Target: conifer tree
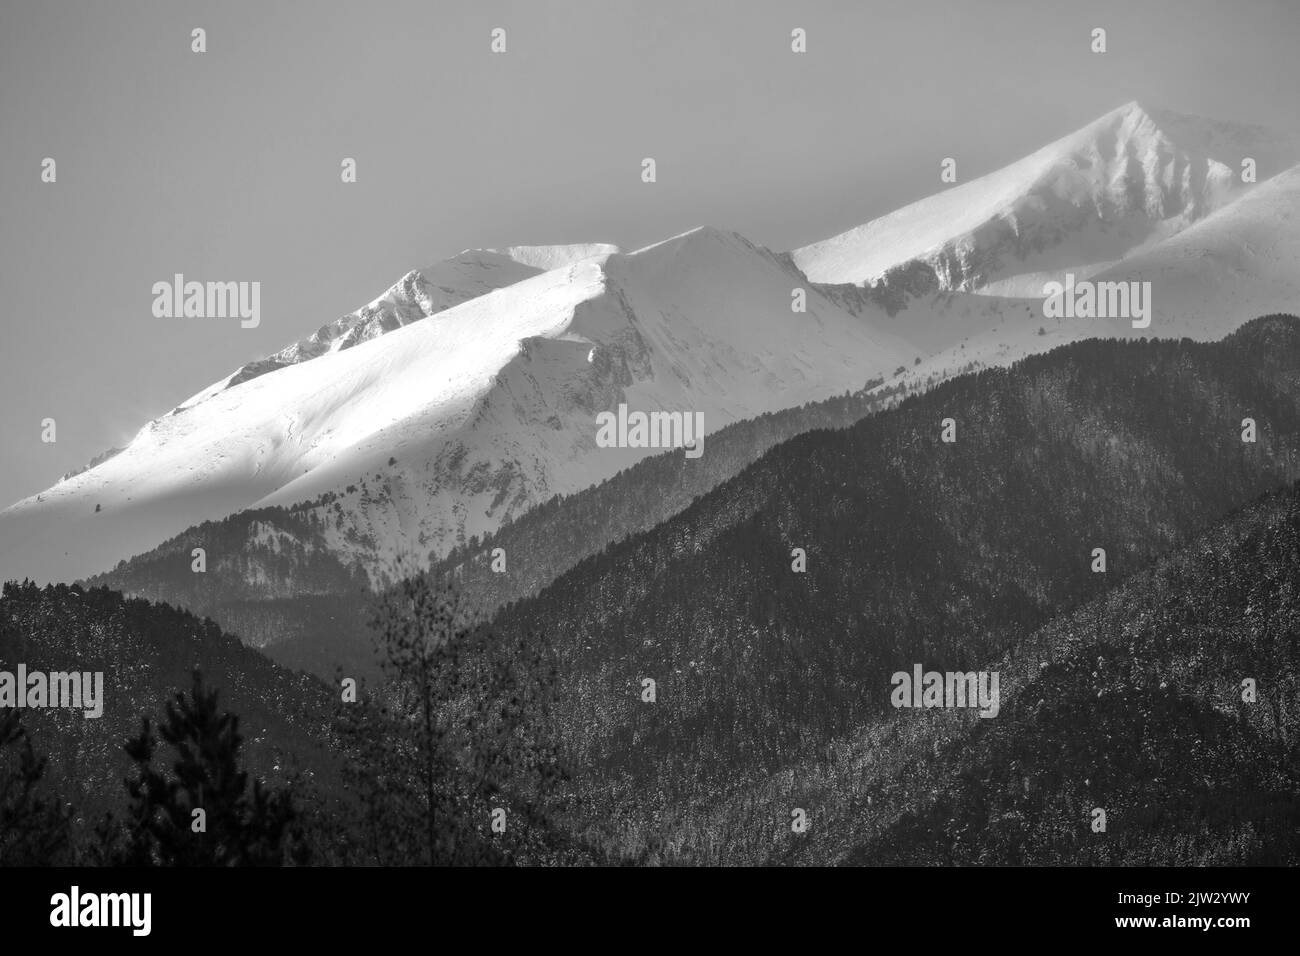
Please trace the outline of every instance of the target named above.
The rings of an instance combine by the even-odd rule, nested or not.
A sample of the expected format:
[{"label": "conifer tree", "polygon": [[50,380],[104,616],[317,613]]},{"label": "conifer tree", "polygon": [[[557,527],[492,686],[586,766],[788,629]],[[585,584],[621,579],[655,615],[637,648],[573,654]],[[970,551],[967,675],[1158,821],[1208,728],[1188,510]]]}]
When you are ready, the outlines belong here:
[{"label": "conifer tree", "polygon": [[36,756],[32,743],[21,723],[21,710],[0,710],[0,866],[39,866],[63,863],[69,850],[69,814],[60,803],[40,795],[38,787],[45,773],[46,758]]},{"label": "conifer tree", "polygon": [[[398,854],[404,861],[431,865],[508,863],[516,850],[550,832],[545,813],[559,804],[553,799],[555,786],[567,776],[549,736],[550,702],[556,675],[548,643],[538,638],[510,643],[498,640],[466,611],[458,594],[435,585],[428,574],[418,573],[403,578],[377,598],[373,614],[377,650],[386,679],[381,687],[358,704],[344,705],[346,713],[339,726],[352,738],[359,761],[351,776],[365,806],[372,847],[382,863],[384,852]],[[490,813],[496,807],[508,808],[509,836],[501,840],[490,832]]]},{"label": "conifer tree", "polygon": [[256,779],[249,790],[247,772],[239,768],[241,742],[236,715],[218,710],[217,691],[205,691],[199,671],[194,672],[191,693],[179,692],[166,706],[165,719],[157,729],[162,741],[176,753],[170,774],[154,768],[159,742],[147,717],[143,719],[141,733],[127,742],[126,751],[135,764],[133,776],[126,781],[130,797],[126,825],[128,831],[121,861],[129,865],[216,866],[281,865],[288,861],[304,863],[306,851],[293,824],[296,816],[290,791],[267,789]]}]

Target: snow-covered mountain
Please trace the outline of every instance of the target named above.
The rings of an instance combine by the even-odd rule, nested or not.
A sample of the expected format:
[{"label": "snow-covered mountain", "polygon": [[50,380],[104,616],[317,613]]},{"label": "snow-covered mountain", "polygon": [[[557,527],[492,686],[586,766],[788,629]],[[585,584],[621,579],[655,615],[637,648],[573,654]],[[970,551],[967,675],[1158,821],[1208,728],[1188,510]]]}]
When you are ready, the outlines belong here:
[{"label": "snow-covered mountain", "polygon": [[[254,507],[295,505],[323,531],[329,551],[373,574],[399,553],[436,556],[553,496],[590,487],[658,448],[598,448],[596,415],[624,403],[634,410],[703,413],[706,434],[732,422],[852,390],[882,376],[888,388],[921,388],[962,371],[1011,361],[1075,339],[1097,336],[1221,337],[1258,314],[1300,311],[1300,153],[1294,136],[1143,108],[1132,102],[1019,162],[823,242],[775,255],[732,233],[703,227],[629,254],[607,245],[539,246],[470,251],[407,275],[377,299],[269,357],[223,378],[143,428],[127,447],[0,513],[0,577],[67,578],[95,573],[204,521]],[[1041,288],[1068,272],[1083,280],[1150,282],[1153,320],[1145,329],[1117,319],[1048,319]],[[1259,184],[1241,181],[1244,159],[1254,160]],[[807,312],[790,307],[796,286],[807,291]]]},{"label": "snow-covered mountain", "polygon": [[877,284],[883,292],[899,287],[910,295],[941,291],[981,291],[1000,296],[1038,296],[1044,282],[1067,268],[1082,277],[1095,274],[1201,220],[1253,188],[1242,180],[1243,160],[1254,160],[1256,178],[1261,183],[1300,161],[1300,139],[1258,127],[1191,117],[1130,102],[1023,159],[984,176],[954,186],[829,239],[792,251],[794,262],[812,281],[830,284]]},{"label": "snow-covered mountain", "polygon": [[1089,337],[1186,337],[1204,341],[1220,339],[1254,317],[1277,313],[1300,314],[1300,169],[1298,165],[1276,176],[1174,236],[1126,258],[1092,277],[1093,282],[1150,282],[1151,326],[1135,329],[1129,321],[1106,318],[1045,318],[1042,297],[1015,299],[966,293],[942,294],[924,297],[896,316],[902,335],[914,329],[932,346],[930,355],[899,377],[914,383],[936,381],[968,369],[1008,364],[1029,354]]},{"label": "snow-covered mountain", "polygon": [[517,246],[501,251],[490,249],[465,250],[453,258],[441,261],[427,268],[410,271],[378,298],[358,309],[326,325],[301,340],[264,359],[250,363],[182,403],[180,407],[190,407],[214,394],[269,372],[357,345],[480,296],[549,270],[594,256],[618,252],[617,246],[603,244]]},{"label": "snow-covered mountain", "polygon": [[329,495],[320,507],[332,521],[332,545],[377,567],[396,553],[436,554],[559,492],[573,492],[608,477],[657,448],[597,448],[597,414],[625,403],[632,410],[702,413],[706,434],[731,422],[854,389],[913,358],[911,346],[811,290],[805,312],[792,311],[792,289],[804,281],[785,261],[733,234],[704,227],[627,255],[601,249],[572,255],[536,250],[529,269],[564,263],[351,346],[328,349],[233,385],[227,379],[143,428],[126,449],[100,464],[0,513],[0,576],[73,577],[101,570],[199,522],[255,506],[297,503]]},{"label": "snow-covered mountain", "polygon": [[[1300,136],[1150,108],[1131,102],[1018,162],[788,255],[827,295],[850,311],[880,306],[894,318],[892,328],[926,356],[897,379],[917,388],[964,371],[1010,363],[1029,354],[1088,337],[1188,337],[1205,340],[1222,338],[1253,317],[1300,310]],[[1064,281],[1069,273],[1077,280],[1150,283],[1152,323],[1143,329],[1115,318],[1048,318],[1044,311],[1044,284]],[[1253,160],[1256,182],[1243,182],[1243,160]]]}]

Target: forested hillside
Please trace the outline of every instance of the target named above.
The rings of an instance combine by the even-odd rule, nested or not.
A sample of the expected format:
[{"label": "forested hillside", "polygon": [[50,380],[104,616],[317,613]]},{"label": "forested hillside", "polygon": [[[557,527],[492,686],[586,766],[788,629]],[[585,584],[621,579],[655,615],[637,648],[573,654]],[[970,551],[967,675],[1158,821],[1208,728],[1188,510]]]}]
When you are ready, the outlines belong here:
[{"label": "forested hillside", "polygon": [[[469,675],[491,675],[502,661],[523,669],[503,683],[480,676],[448,683],[439,712],[490,714],[517,701],[512,686],[545,685],[547,703],[530,716],[530,734],[554,741],[570,772],[548,779],[539,853],[645,862],[1164,862],[1293,860],[1294,814],[1294,624],[1296,491],[1267,500],[1206,533],[1234,509],[1300,477],[1300,319],[1276,315],[1257,320],[1223,341],[1084,341],[1002,368],[961,377],[841,429],[816,429],[782,443],[657,527],[611,542],[531,597],[506,604],[456,659]],[[999,716],[983,720],[970,712],[897,710],[890,705],[891,674],[918,666],[937,671],[998,670],[1003,676]],[[529,540],[553,557],[576,554],[561,542],[620,526],[631,512],[606,520],[596,506],[612,483],[538,513]],[[444,566],[379,596],[397,608],[449,578]],[[509,770],[498,785],[524,799],[537,785]],[[678,455],[641,464],[652,488],[656,469],[683,467]],[[1258,680],[1259,703],[1238,702],[1245,677]],[[397,727],[383,718],[363,738],[379,742]],[[792,809],[805,810],[812,829],[791,834]],[[273,692],[297,721],[313,711]],[[1090,831],[1092,810],[1107,811],[1108,832]],[[545,637],[548,678],[530,656]],[[368,605],[355,599],[347,613],[363,619]],[[488,592],[480,588],[462,607],[472,611]],[[287,614],[301,598],[275,597]],[[25,608],[43,593],[25,588]]]},{"label": "forested hillside", "polygon": [[[692,814],[745,783],[798,765],[834,741],[891,716],[889,675],[917,664],[941,670],[968,670],[1003,653],[1035,628],[1122,580],[1231,509],[1300,475],[1300,323],[1290,316],[1257,320],[1221,343],[1090,341],[950,382],[846,430],[809,432],[784,444],[668,522],[581,563],[538,596],[505,608],[493,625],[506,632],[535,628],[555,636],[561,660],[561,709],[591,787],[606,804],[612,840],[634,846],[652,819]],[[1257,441],[1242,441],[1244,418],[1256,421]],[[942,442],[944,418],[955,420],[956,442]],[[794,571],[796,547],[807,551],[807,571]],[[645,679],[655,680],[655,703],[642,700]],[[1095,571],[1097,547],[1106,550],[1106,572]]]},{"label": "forested hillside", "polygon": [[[332,687],[312,676],[286,671],[207,620],[105,589],[9,583],[0,597],[0,668],[10,696],[21,685],[23,701],[6,700],[0,711],[0,866],[77,863],[127,865],[427,864],[586,861],[594,857],[552,822],[552,783],[566,772],[547,734],[546,705],[552,681],[541,639],[508,646],[454,612],[443,595],[415,590],[405,600],[373,607],[377,640],[387,670],[374,685],[343,672]],[[27,700],[28,681],[74,670],[101,689],[92,701]],[[206,830],[191,829],[195,810],[206,812]],[[492,830],[493,814],[508,814],[509,828]],[[408,612],[417,603],[429,612],[414,620]]]},{"label": "forested hillside", "polygon": [[[846,771],[822,782],[824,835],[796,856],[840,857],[848,862],[878,864],[1296,865],[1300,858],[1300,712],[1293,706],[1300,688],[1300,489],[1300,484],[1242,510],[1117,589],[1048,625],[991,667],[1004,673],[1002,711],[997,720],[934,720],[926,746],[901,747],[892,753],[893,772],[872,783]],[[1105,830],[1094,829],[1095,810],[1105,811]]]},{"label": "forested hillside", "polygon": [[250,771],[270,781],[284,782],[297,773],[324,779],[337,775],[337,766],[326,740],[332,705],[328,688],[316,679],[284,670],[208,621],[168,606],[128,599],[107,589],[7,583],[0,599],[0,666],[11,672],[21,662],[30,671],[104,672],[103,716],[89,720],[79,712],[52,708],[27,710],[23,721],[37,751],[49,756],[49,786],[79,808],[89,822],[119,803],[130,762],[121,745],[139,730],[142,715],[156,715],[176,690],[187,688],[196,667],[205,674],[209,687],[219,691],[223,705],[240,714]]}]

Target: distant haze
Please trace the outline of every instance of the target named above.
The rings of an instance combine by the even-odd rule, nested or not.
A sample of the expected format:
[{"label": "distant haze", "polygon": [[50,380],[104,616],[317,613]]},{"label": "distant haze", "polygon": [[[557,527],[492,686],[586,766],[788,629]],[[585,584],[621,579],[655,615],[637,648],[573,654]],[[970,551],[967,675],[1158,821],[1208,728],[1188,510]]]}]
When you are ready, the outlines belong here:
[{"label": "distant haze", "polygon": [[[60,2],[0,7],[0,293],[6,313],[0,360],[0,507],[40,490],[242,363],[277,350],[378,295],[402,274],[472,246],[608,241],[632,249],[706,222],[780,251],[826,237],[940,189],[939,163],[953,156],[963,181],[1010,162],[1133,98],[1189,113],[1295,129],[1300,5],[1290,2],[898,2],[464,2]],[[153,318],[150,287],[176,273],[201,280],[262,282],[261,324],[244,330],[237,320]],[[1089,31],[1107,29],[1109,52],[1089,53]],[[357,159],[358,184],[340,183],[342,158]],[[790,30],[807,30],[808,53],[790,53]],[[507,53],[488,52],[493,27],[507,30]],[[57,420],[58,443],[41,444],[41,419]],[[208,53],[190,52],[192,28],[206,29]],[[41,161],[57,160],[57,184],[40,182]],[[640,182],[644,157],[656,159],[658,183]]]}]

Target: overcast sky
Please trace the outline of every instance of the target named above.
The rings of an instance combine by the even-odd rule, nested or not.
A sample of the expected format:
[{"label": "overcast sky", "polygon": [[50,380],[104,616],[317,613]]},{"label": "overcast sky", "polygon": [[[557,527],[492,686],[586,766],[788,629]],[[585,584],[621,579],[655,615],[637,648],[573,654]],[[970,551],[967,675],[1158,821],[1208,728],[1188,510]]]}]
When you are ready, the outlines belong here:
[{"label": "overcast sky", "polygon": [[[1051,0],[775,2],[565,0],[413,2],[93,2],[0,0],[0,302],[5,310],[0,352],[0,506],[40,490],[106,448],[126,443],[140,426],[252,358],[265,356],[374,297],[407,271],[472,247],[601,240],[632,249],[704,223],[731,229],[779,251],[829,236],[936,190],[940,159],[955,156],[963,181],[1013,160],[1131,99],[1193,113],[1295,129],[1300,74],[1300,4],[1286,1],[1058,3]],[[237,320],[154,319],[151,286],[179,272],[191,279],[262,282],[261,326],[242,330]],[[1108,29],[1108,53],[1089,53],[1089,33],[1096,25]],[[342,158],[358,160],[358,184],[340,183]],[[493,26],[507,29],[507,53],[488,51]],[[790,53],[790,30],[807,30],[808,53]],[[57,444],[40,442],[41,419],[57,419]],[[656,158],[658,183],[641,183],[642,158]],[[207,53],[190,52],[192,28],[207,30]],[[41,183],[41,161],[57,160],[57,184]]]}]

